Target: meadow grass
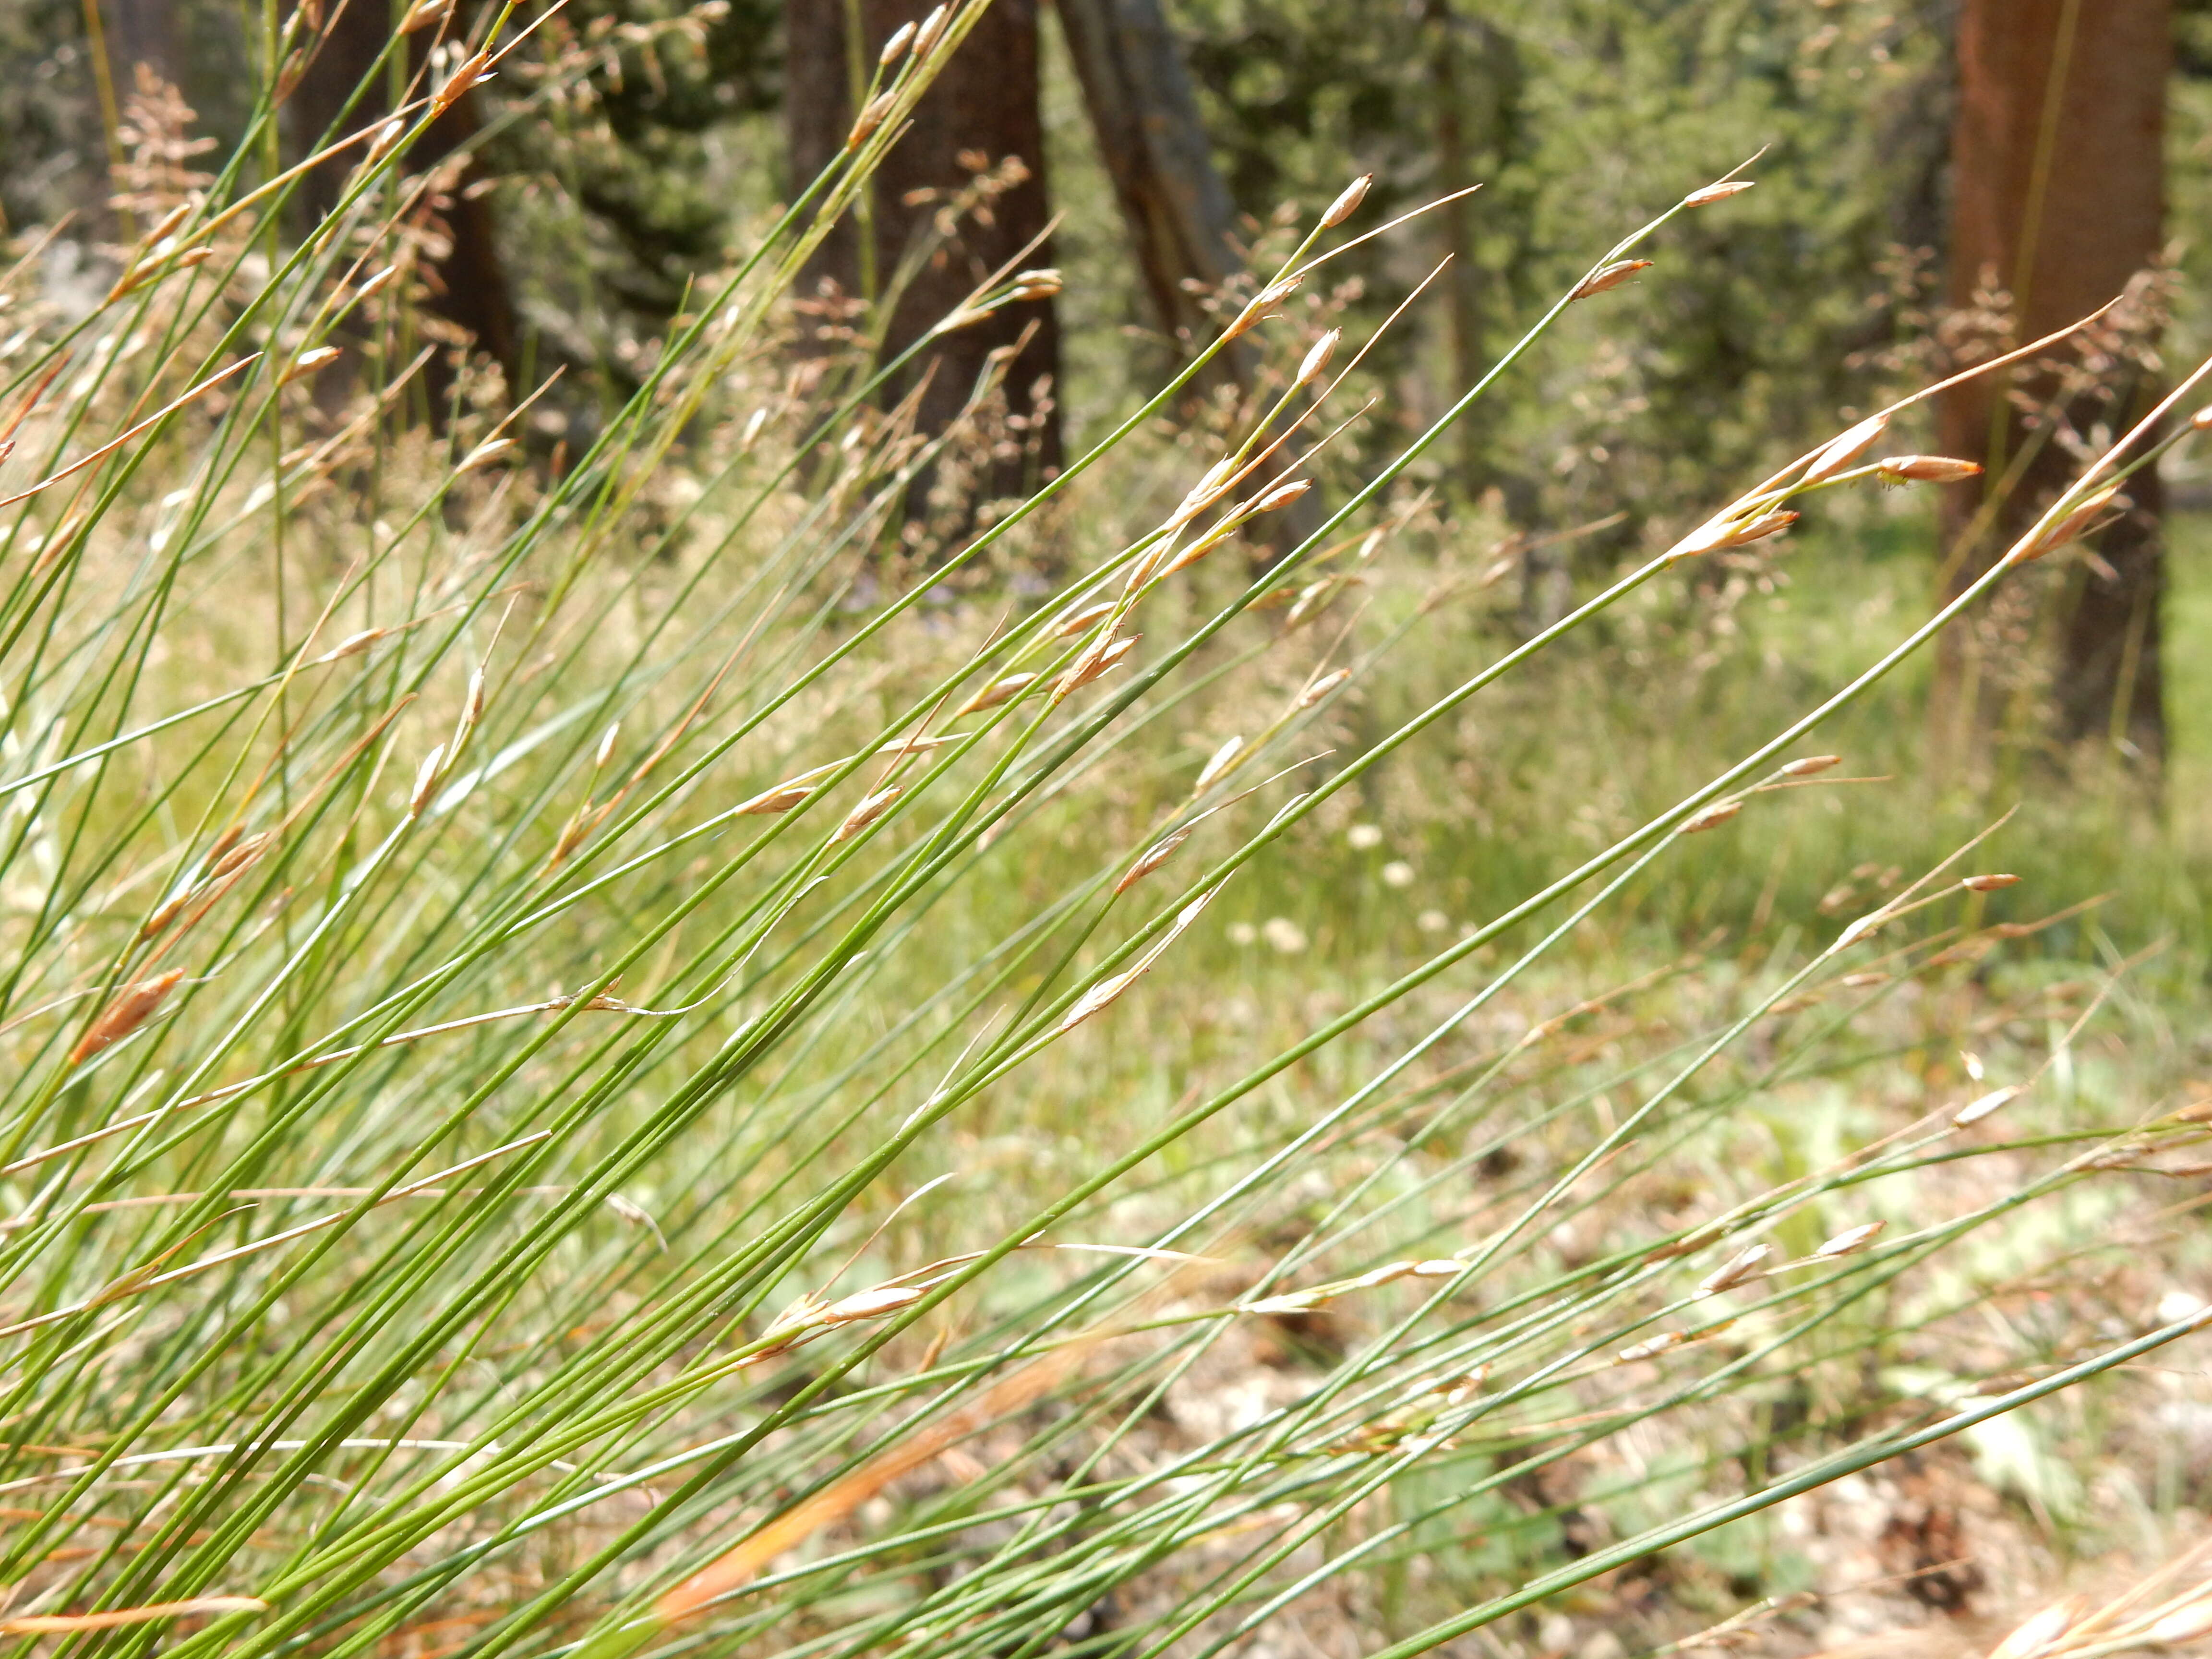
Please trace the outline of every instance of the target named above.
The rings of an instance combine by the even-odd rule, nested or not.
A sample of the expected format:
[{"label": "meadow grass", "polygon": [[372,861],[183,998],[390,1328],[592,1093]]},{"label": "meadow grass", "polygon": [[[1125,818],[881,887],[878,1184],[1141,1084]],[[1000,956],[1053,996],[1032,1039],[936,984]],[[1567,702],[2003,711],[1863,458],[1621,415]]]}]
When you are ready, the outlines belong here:
[{"label": "meadow grass", "polygon": [[[2193,1333],[2203,1313],[2151,1292],[2189,1210],[2165,1206],[2201,1135],[2160,985],[2193,975],[2200,924],[2180,916],[2160,957],[2140,920],[2186,886],[2186,852],[2141,859],[2098,908],[2112,823],[2053,793],[2006,825],[1902,779],[1915,750],[1888,686],[1930,632],[1912,605],[1844,607],[1854,564],[1786,566],[1821,605],[1762,611],[1778,516],[1880,482],[1872,459],[1815,451],[1623,565],[1531,635],[1492,615],[1474,532],[1401,480],[1432,435],[1331,499],[1319,533],[1272,562],[1249,555],[1301,452],[1361,410],[1334,400],[1355,339],[1310,377],[1269,333],[1270,289],[1239,319],[1285,366],[1228,441],[1158,436],[1171,386],[1066,475],[927,564],[896,547],[908,489],[975,433],[926,439],[869,404],[866,360],[791,374],[778,298],[975,11],[885,74],[867,129],[668,341],[643,389],[583,453],[525,459],[498,388],[465,386],[441,425],[405,419],[424,204],[395,167],[423,106],[368,147],[334,219],[287,244],[247,144],[122,261],[115,293],[87,315],[42,306],[19,263],[0,562],[0,882],[9,1083],[0,1141],[5,1636],[73,1652],[1210,1654],[1270,1643],[1320,1597],[1352,1596],[1369,1647],[1404,1655],[1515,1623],[1556,1594],[1654,1559],[1741,1600],[1785,1570],[1764,1516],[1797,1492],[1997,1422]],[[1708,190],[1606,250],[1548,313],[1633,301],[1615,279],[1677,213],[1727,211]],[[1368,229],[1347,208],[1313,224],[1278,281]],[[1054,279],[1007,272],[976,295],[988,307]],[[2021,547],[2094,496],[2093,471]],[[1607,1519],[1571,1549],[1568,1511]]]}]

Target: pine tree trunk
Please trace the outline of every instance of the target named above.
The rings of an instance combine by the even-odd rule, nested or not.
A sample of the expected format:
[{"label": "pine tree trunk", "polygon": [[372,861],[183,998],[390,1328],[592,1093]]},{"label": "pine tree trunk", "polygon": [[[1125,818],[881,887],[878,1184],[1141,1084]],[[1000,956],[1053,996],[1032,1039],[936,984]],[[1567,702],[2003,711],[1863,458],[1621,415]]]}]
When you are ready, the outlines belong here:
[{"label": "pine tree trunk", "polygon": [[[2163,114],[2172,48],[2171,0],[1965,0],[1958,38],[1960,95],[1954,135],[1948,300],[1957,313],[1994,289],[2010,294],[2009,346],[2048,333],[2106,305],[2156,258],[2161,235]],[[2130,481],[2130,512],[2094,540],[2094,556],[2075,561],[2061,620],[2054,696],[2057,735],[2070,741],[2112,736],[2125,751],[2154,763],[2165,749],[2160,616],[2163,584],[2159,482],[2148,469]],[[1945,492],[1946,596],[1956,593],[1990,564],[2075,472],[2080,463],[2024,422],[2001,377],[1990,375],[1947,394],[1939,415],[1947,451],[1986,462],[1992,489],[2011,465],[2017,477],[1979,525],[1980,493],[1965,487]],[[2004,653],[2023,642],[2017,625],[2008,633],[1985,621],[1978,629],[1954,629],[1945,638],[1931,719],[1939,765],[1957,767],[1991,724]],[[2085,398],[2067,412],[2077,428],[2101,421],[2122,428],[2154,400],[2147,377],[2124,366],[2105,380],[2108,403]],[[2052,381],[2027,384],[2031,403],[2052,396]]]},{"label": "pine tree trunk", "polygon": [[[911,129],[892,146],[873,180],[864,210],[843,220],[817,252],[800,286],[869,306],[888,293],[908,252],[946,233],[895,299],[881,345],[885,359],[900,354],[965,300],[978,282],[1010,264],[1033,268],[1051,264],[1050,245],[1041,240],[1048,216],[1039,91],[1038,0],[993,0],[917,106]],[[1004,447],[988,483],[993,494],[1024,493],[1057,471],[1063,459],[1056,393],[1060,344],[1055,307],[1048,299],[1004,307],[988,320],[949,334],[920,357],[884,395],[889,405],[927,378],[917,415],[921,431],[942,433],[967,405],[993,352],[1026,340],[1004,375],[1006,405],[1025,441]],[[855,88],[864,90],[883,45],[897,28],[927,14],[931,0],[787,0],[786,112],[793,188],[801,188],[839,154],[853,121]],[[954,198],[991,174],[1021,176],[948,226],[940,222]]]},{"label": "pine tree trunk", "polygon": [[[450,239],[450,250],[430,271],[429,311],[466,334],[507,374],[511,392],[520,359],[520,335],[511,288],[497,248],[493,207],[487,198],[468,195],[465,186],[483,176],[472,163],[440,214]],[[383,72],[356,98],[391,32],[393,13],[386,0],[348,0],[342,9],[327,3],[327,37],[285,105],[289,142],[302,153],[333,129],[341,137],[385,119],[389,106]],[[404,163],[410,173],[422,173],[453,156],[480,127],[475,95],[465,94],[410,147]],[[309,215],[319,220],[336,208],[344,179],[359,158],[356,149],[311,172],[301,191]],[[452,367],[442,352],[425,371],[433,417],[440,416],[452,379]],[[434,31],[427,28],[410,39],[410,47],[417,64]]]}]

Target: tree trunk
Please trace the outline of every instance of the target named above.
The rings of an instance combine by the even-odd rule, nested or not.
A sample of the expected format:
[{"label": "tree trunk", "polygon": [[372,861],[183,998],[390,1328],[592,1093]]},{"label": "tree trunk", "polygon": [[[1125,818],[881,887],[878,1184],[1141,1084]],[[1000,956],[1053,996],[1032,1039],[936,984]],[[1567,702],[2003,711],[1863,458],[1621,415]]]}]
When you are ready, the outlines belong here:
[{"label": "tree trunk", "polygon": [[[1008,264],[1048,265],[1050,246],[1040,240],[1048,219],[1039,87],[1037,0],[993,0],[915,108],[912,127],[887,152],[861,210],[842,222],[812,259],[804,285],[871,307],[889,292],[905,257],[941,234],[942,239],[896,296],[881,340],[884,358],[896,357],[963,302],[978,282]],[[1048,300],[1015,303],[933,345],[884,392],[886,403],[905,396],[927,376],[917,416],[921,431],[942,433],[966,406],[992,353],[1026,339],[1003,380],[1007,407],[1025,441],[1000,447],[988,483],[994,495],[1024,493],[1057,471],[1063,459],[1057,398],[1060,343],[1056,307]],[[854,118],[855,89],[864,91],[883,45],[900,26],[926,15],[931,0],[787,0],[786,112],[793,185],[799,189],[840,154]],[[981,180],[984,198],[955,219],[956,198],[975,193]]]},{"label": "tree trunk", "polygon": [[[2008,346],[2049,332],[2106,304],[2156,258],[2161,234],[2163,107],[2172,52],[2171,0],[1966,0],[1958,33],[1960,95],[1954,135],[1948,300],[1958,313],[1994,289],[2010,294]],[[2057,732],[2068,740],[2109,735],[2154,763],[2165,747],[2159,613],[2163,584],[2157,477],[2147,469],[2129,483],[2132,510],[2097,538],[2063,609],[2055,690]],[[2016,476],[1970,544],[1982,499],[1973,488],[1945,492],[1946,597],[1983,573],[2075,471],[2079,462],[2022,419],[2002,377],[1989,376],[1947,393],[1939,416],[1948,452],[1984,460],[1992,489],[2012,465]],[[2003,653],[2021,641],[2017,628],[2001,640],[1989,624],[1945,636],[1932,714],[1938,760],[1955,763],[1991,716],[1990,691]],[[2148,377],[2124,367],[2063,411],[2077,430],[2099,421],[2122,428],[2152,402]],[[2050,401],[2058,383],[2049,376],[2026,384],[2031,404]]]},{"label": "tree trunk", "polygon": [[[386,0],[328,0],[326,36],[285,106],[289,143],[302,153],[325,137],[350,135],[386,118],[390,105],[384,70],[377,70],[375,84],[362,87],[392,28],[393,11]],[[430,269],[429,311],[465,334],[506,372],[512,392],[520,362],[520,336],[512,293],[496,245],[492,204],[465,188],[483,176],[471,161],[440,214],[450,241],[449,252]],[[405,164],[410,173],[428,171],[461,149],[480,128],[475,94],[470,92],[434,120],[409,151]],[[360,157],[357,148],[311,172],[301,191],[308,212],[318,221],[336,209],[345,179]],[[424,371],[434,418],[441,417],[453,368],[441,352]],[[436,31],[427,27],[410,39],[410,66],[418,66]]]},{"label": "tree trunk", "polygon": [[[1212,330],[1196,290],[1217,289],[1244,269],[1233,240],[1236,210],[1214,161],[1192,83],[1158,0],[1056,0],[1057,9],[1103,161],[1110,177],[1149,299],[1164,331],[1187,358]],[[1249,353],[1238,352],[1231,368],[1249,380]]]}]

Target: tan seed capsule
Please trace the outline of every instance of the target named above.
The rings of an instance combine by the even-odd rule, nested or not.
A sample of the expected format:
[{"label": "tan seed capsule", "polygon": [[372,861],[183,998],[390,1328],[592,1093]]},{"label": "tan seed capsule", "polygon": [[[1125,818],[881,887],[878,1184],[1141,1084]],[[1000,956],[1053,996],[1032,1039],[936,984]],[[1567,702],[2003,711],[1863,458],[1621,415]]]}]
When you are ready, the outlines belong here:
[{"label": "tan seed capsule", "polygon": [[1840,763],[1841,757],[1833,754],[1800,758],[1786,764],[1780,769],[1784,776],[1801,777],[1813,775],[1832,768]]},{"label": "tan seed capsule", "polygon": [[741,803],[732,810],[733,815],[773,815],[787,811],[800,804],[813,792],[813,784],[794,781],[778,785]]},{"label": "tan seed capsule", "polygon": [[1118,895],[1169,860],[1192,832],[1191,827],[1185,827],[1161,839],[1140,854],[1128,871],[1117,881],[1114,890]]},{"label": "tan seed capsule", "polygon": [[371,275],[356,291],[356,300],[366,300],[380,292],[397,279],[400,270],[397,265],[388,265]]},{"label": "tan seed capsule", "polygon": [[1686,835],[1703,832],[1718,827],[1732,819],[1741,812],[1743,804],[1741,799],[1727,799],[1711,804],[1695,814],[1682,824],[1680,833]]},{"label": "tan seed capsule", "polygon": [[1370,173],[1360,175],[1350,183],[1324,212],[1319,223],[1322,228],[1333,228],[1343,223],[1359,208],[1371,187],[1374,175]]},{"label": "tan seed capsule", "polygon": [[2038,560],[2077,539],[2112,504],[2118,495],[2119,485],[2109,485],[2092,495],[2051,528],[2026,551],[2016,555],[2016,562],[2023,563]]},{"label": "tan seed capsule", "polygon": [[313,348],[300,353],[282,376],[283,382],[287,384],[304,375],[309,374],[334,361],[342,355],[339,348],[325,345]]},{"label": "tan seed capsule", "polygon": [[1886,457],[1875,463],[1880,477],[1893,483],[1917,482],[1950,483],[1960,481],[1980,475],[1984,469],[1978,464],[1949,457],[1917,454]]},{"label": "tan seed capsule", "polygon": [[1023,672],[1005,677],[987,685],[973,696],[956,711],[954,718],[997,707],[1019,695],[1037,681],[1039,675],[1034,672]]},{"label": "tan seed capsule", "polygon": [[445,746],[442,742],[434,745],[419,767],[410,793],[408,814],[411,817],[418,816],[424,808],[437,781],[445,755]]},{"label": "tan seed capsule", "polygon": [[1732,549],[1786,530],[1801,516],[1795,511],[1771,512],[1749,520],[1731,520],[1724,518],[1714,520],[1684,538],[1674,551],[1676,558]]},{"label": "tan seed capsule", "polygon": [[1579,301],[1614,289],[1644,270],[1650,268],[1654,262],[1648,259],[1627,259],[1614,262],[1601,268],[1583,279],[1571,294],[1570,300]]},{"label": "tan seed capsule", "polygon": [[1017,301],[1042,300],[1058,295],[1065,287],[1062,272],[1056,268],[1040,268],[1019,272],[1013,279],[1009,290],[1009,299]]},{"label": "tan seed capsule", "polygon": [[1219,745],[1201,769],[1194,786],[1194,795],[1201,794],[1235,765],[1243,752],[1245,740],[1240,736],[1232,736]]},{"label": "tan seed capsule", "polygon": [[1293,708],[1301,711],[1311,708],[1351,678],[1352,669],[1340,668],[1316,681],[1298,696]]},{"label": "tan seed capsule", "polygon": [[139,938],[142,942],[156,937],[173,923],[186,904],[189,896],[180,894],[162,904],[149,916],[140,930]]},{"label": "tan seed capsule", "polygon": [[619,734],[621,722],[616,721],[608,727],[593,753],[592,766],[594,772],[604,769],[610,759]]},{"label": "tan seed capsule", "polygon": [[2212,405],[2209,405],[2191,416],[2189,424],[2192,429],[2200,431],[2212,427]]},{"label": "tan seed capsule", "polygon": [[2018,884],[2022,878],[2016,874],[2004,873],[1991,873],[1970,876],[1963,878],[1960,884],[1966,891],[1984,892],[2003,889]]},{"label": "tan seed capsule", "polygon": [[873,135],[895,105],[897,94],[886,91],[872,99],[860,112],[849,133],[844,147],[848,152],[858,149]]},{"label": "tan seed capsule", "polygon": [[1727,199],[1753,187],[1757,181],[1749,179],[1741,179],[1718,182],[1701,188],[1685,198],[1682,205],[1690,208],[1700,207]]},{"label": "tan seed capsule", "polygon": [[2026,1092],[2026,1086],[2015,1085],[2000,1088],[1983,1095],[1959,1109],[1951,1117],[1950,1121],[1954,1127],[1967,1127],[1990,1115]]},{"label": "tan seed capsule", "polygon": [[1303,277],[1294,276],[1272,284],[1263,289],[1250,301],[1224,332],[1224,340],[1237,338],[1262,320],[1300,285]]},{"label": "tan seed capsule", "polygon": [[2091,1605],[2090,1597],[2076,1595],[2042,1609],[2024,1621],[1992,1650],[1988,1659],[2037,1659],[2057,1644],[2084,1614]]},{"label": "tan seed capsule", "polygon": [[458,473],[466,473],[488,465],[514,447],[514,440],[500,437],[489,440],[478,445],[462,459],[455,469]]},{"label": "tan seed capsule", "polygon": [[1855,425],[1825,447],[1808,466],[1802,478],[1808,483],[1820,483],[1844,471],[1856,456],[1873,445],[1887,426],[1887,416],[1879,414]]},{"label": "tan seed capsule", "polygon": [[1824,1260],[1838,1258],[1854,1254],[1866,1248],[1886,1227],[1886,1222],[1877,1220],[1851,1228],[1830,1238],[1813,1253],[1814,1259]]},{"label": "tan seed capsule", "polygon": [[1279,485],[1265,493],[1255,501],[1252,510],[1255,514],[1278,510],[1293,502],[1310,491],[1312,486],[1310,479],[1295,479]]},{"label": "tan seed capsule", "polygon": [[261,832],[241,838],[214,862],[209,872],[210,880],[221,880],[246,867],[259,857],[274,840],[273,833]]},{"label": "tan seed capsule", "polygon": [[128,985],[118,994],[70,1052],[70,1064],[78,1065],[141,1027],[185,977],[185,969],[171,969],[155,978]]},{"label": "tan seed capsule", "polygon": [[1771,1246],[1759,1243],[1748,1248],[1699,1282],[1695,1290],[1694,1296],[1702,1298],[1736,1286],[1753,1276],[1771,1253]]},{"label": "tan seed capsule", "polygon": [[885,42],[878,55],[879,66],[887,68],[893,64],[905,53],[915,37],[918,25],[909,21],[895,32]]},{"label": "tan seed capsule", "polygon": [[2172,1645],[2195,1641],[2212,1632],[2212,1596],[2207,1596],[2167,1613],[2154,1623],[2146,1635],[2150,1642]]},{"label": "tan seed capsule", "polygon": [[857,1292],[828,1306],[821,1311],[817,1320],[823,1325],[835,1326],[887,1316],[920,1301],[927,1292],[923,1289],[911,1286],[883,1286]]},{"label": "tan seed capsule", "polygon": [[1055,702],[1099,678],[1120,664],[1127,657],[1140,636],[1132,635],[1117,638],[1103,635],[1081,653],[1061,678],[1054,691]]},{"label": "tan seed capsule", "polygon": [[1679,1331],[1666,1331],[1619,1352],[1616,1356],[1617,1362],[1624,1364],[1633,1363],[1651,1358],[1685,1343],[1688,1339],[1685,1333]]},{"label": "tan seed capsule", "polygon": [[1055,624],[1051,632],[1051,638],[1063,638],[1085,632],[1113,612],[1116,603],[1109,600],[1097,603],[1070,613]]},{"label": "tan seed capsule", "polygon": [[923,19],[913,48],[917,58],[926,58],[933,52],[944,36],[948,22],[948,7],[939,3]]},{"label": "tan seed capsule", "polygon": [[833,842],[840,843],[854,838],[879,819],[903,793],[902,786],[891,786],[869,795],[853,809],[834,836]]},{"label": "tan seed capsule", "polygon": [[1333,328],[1324,334],[1309,351],[1300,365],[1294,384],[1303,386],[1318,380],[1325,372],[1341,337],[1341,330]]}]

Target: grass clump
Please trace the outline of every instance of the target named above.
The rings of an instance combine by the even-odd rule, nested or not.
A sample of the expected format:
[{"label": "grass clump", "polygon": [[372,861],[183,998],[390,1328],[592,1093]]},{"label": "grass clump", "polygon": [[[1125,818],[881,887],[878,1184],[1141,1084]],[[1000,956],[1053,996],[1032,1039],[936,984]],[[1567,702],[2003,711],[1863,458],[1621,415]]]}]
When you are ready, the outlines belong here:
[{"label": "grass clump", "polygon": [[[270,240],[283,182],[248,183],[258,139],[179,201],[91,312],[35,314],[9,358],[9,518],[0,528],[6,1112],[0,1632],[87,1651],[507,1654],[1222,1652],[1346,1595],[1383,1652],[1422,1651],[1633,1564],[1669,1559],[1682,1583],[1781,1571],[1759,1519],[1790,1496],[1976,1428],[2191,1333],[2197,1308],[2109,1325],[2093,1303],[2002,1344],[1977,1314],[2155,1228],[2125,1194],[2203,1131],[2139,1107],[2167,1080],[2132,1048],[2128,961],[2039,981],[2021,943],[2056,926],[1982,861],[1983,828],[1922,872],[1863,875],[1828,923],[1764,888],[1756,951],[1639,933],[1617,921],[1674,871],[1835,787],[1812,741],[1926,642],[1940,617],[1824,680],[1710,777],[1660,799],[1655,767],[1584,823],[1484,830],[1488,870],[1428,903],[1411,853],[1462,830],[1415,812],[1485,792],[1425,782],[1453,728],[1639,603],[1881,470],[1879,449],[1804,456],[1510,649],[1477,655],[1413,544],[1440,531],[1400,477],[1451,418],[1345,492],[1318,532],[1255,576],[1242,550],[1349,409],[1324,374],[1196,457],[1145,435],[1179,386],[933,565],[902,565],[896,532],[910,491],[963,438],[919,436],[842,365],[795,393],[777,361],[776,300],[974,12],[891,79],[866,131],[666,343],[641,391],[584,453],[524,467],[498,389],[460,385],[440,428],[410,423],[406,128],[368,147],[335,216],[296,246]],[[2050,525],[2148,453],[2138,434],[2088,471]],[[1661,241],[1679,206],[1590,260],[1592,277]],[[1325,261],[1358,224],[1308,234],[1275,280]],[[1623,297],[1585,277],[1534,322]],[[1120,545],[1085,528],[1158,497]],[[1567,1513],[1607,1517],[1570,1550]]]}]

